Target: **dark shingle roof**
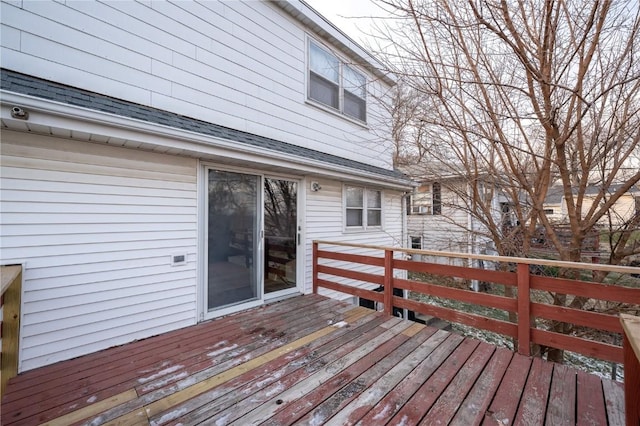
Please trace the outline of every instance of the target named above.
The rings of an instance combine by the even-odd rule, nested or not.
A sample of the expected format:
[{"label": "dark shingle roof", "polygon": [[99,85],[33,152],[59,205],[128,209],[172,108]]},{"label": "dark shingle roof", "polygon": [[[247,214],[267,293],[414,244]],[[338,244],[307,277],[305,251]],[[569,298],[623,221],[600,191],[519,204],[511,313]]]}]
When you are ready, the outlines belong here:
[{"label": "dark shingle roof", "polygon": [[315,160],[320,162],[375,174],[383,177],[406,180],[406,176],[399,171],[386,169],[355,161],[261,136],[237,130],[143,105],[133,103],[111,97],[4,69],[1,69],[1,89],[13,92],[77,106],[162,125],[238,142],[249,145],[289,154],[297,157]]}]

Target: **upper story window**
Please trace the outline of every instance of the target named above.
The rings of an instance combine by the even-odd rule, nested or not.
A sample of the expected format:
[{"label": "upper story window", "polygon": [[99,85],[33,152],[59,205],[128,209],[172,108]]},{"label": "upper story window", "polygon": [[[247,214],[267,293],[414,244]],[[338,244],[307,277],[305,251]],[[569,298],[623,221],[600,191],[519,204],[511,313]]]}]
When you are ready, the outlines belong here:
[{"label": "upper story window", "polygon": [[339,58],[316,43],[309,41],[309,64],[308,99],[334,109],[351,118],[361,121],[366,123],[366,77],[351,66],[343,62]]},{"label": "upper story window", "polygon": [[411,196],[410,208],[410,214],[415,214],[438,215],[442,214],[441,189],[440,183],[436,182],[431,184],[422,185],[416,188]]},{"label": "upper story window", "polygon": [[346,218],[345,223],[348,228],[361,228],[365,229],[369,227],[382,227],[382,195],[381,191],[360,187],[345,186],[345,214]]}]

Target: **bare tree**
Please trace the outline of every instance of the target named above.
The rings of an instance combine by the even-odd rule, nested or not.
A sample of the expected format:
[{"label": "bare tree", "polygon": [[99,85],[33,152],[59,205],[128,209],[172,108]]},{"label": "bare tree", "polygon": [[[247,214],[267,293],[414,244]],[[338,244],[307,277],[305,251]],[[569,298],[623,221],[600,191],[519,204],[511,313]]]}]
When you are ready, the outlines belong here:
[{"label": "bare tree", "polygon": [[[581,261],[588,237],[604,222],[611,223],[612,207],[640,182],[640,51],[640,7],[638,2],[595,0],[470,0],[453,2],[445,0],[379,0],[393,17],[386,20],[378,39],[390,64],[400,75],[406,86],[401,98],[410,105],[410,92],[420,99],[429,98],[429,108],[419,108],[420,132],[412,134],[418,156],[449,167],[451,173],[458,173],[471,183],[466,205],[486,226],[485,231],[493,239],[500,254],[530,255],[532,240],[542,230],[561,260]],[[619,264],[640,252],[640,215],[637,211],[609,233],[612,237],[608,263]],[[516,226],[507,229],[493,219],[476,182],[482,177],[511,201]],[[569,238],[563,238],[544,211],[544,201],[552,185],[560,185],[566,203]],[[555,294],[554,303],[581,307],[586,301]],[[559,352],[549,354],[548,358],[558,360]],[[588,193],[595,186],[600,190],[596,193]]]}]

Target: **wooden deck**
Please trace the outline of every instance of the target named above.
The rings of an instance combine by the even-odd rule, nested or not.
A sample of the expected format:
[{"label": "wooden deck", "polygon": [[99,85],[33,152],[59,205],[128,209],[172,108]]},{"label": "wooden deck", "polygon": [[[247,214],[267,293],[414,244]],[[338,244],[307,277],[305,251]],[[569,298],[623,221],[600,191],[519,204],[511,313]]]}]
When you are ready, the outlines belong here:
[{"label": "wooden deck", "polygon": [[24,373],[10,380],[2,405],[2,425],[139,424],[265,424],[272,425],[293,424],[367,425],[390,424],[482,424],[495,425],[624,424],[624,397],[622,385],[562,366],[534,359],[477,341],[315,295],[299,297]]}]

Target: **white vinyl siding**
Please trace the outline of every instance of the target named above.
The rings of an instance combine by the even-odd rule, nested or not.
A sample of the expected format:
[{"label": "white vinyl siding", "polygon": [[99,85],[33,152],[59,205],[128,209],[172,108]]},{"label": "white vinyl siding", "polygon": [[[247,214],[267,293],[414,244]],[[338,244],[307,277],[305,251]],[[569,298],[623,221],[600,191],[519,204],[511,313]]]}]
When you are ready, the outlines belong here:
[{"label": "white vinyl siding", "polygon": [[[279,8],[268,1],[242,2],[195,1],[183,2],[82,2],[25,1],[20,8],[8,1],[0,4],[2,18],[2,57],[3,67],[50,80],[226,126],[378,166],[391,168],[390,139],[382,128],[382,107],[372,101],[367,104],[369,129],[337,114],[333,115],[306,103],[307,48],[308,30]],[[367,99],[376,99],[389,91],[385,84],[369,76]]]},{"label": "white vinyl siding", "polygon": [[[312,240],[318,240],[333,241],[382,246],[399,246],[403,240],[402,231],[402,192],[385,189],[382,193],[383,197],[382,202],[385,227],[384,231],[380,228],[362,232],[345,232],[344,225],[343,183],[336,181],[321,179],[319,183],[322,189],[316,192],[308,192],[306,196],[305,212],[306,218],[306,253],[305,260],[307,265],[305,282],[310,284],[312,276]],[[335,248],[331,249],[345,252],[381,256],[381,251],[356,248]],[[351,296],[321,289],[320,294],[347,300]],[[376,272],[378,268],[361,264],[356,270],[367,272]],[[378,287],[377,285],[362,283],[356,283],[345,280],[347,284],[370,288]],[[335,266],[340,266],[341,262],[327,262]],[[306,291],[312,291],[309,286]]]},{"label": "white vinyl siding", "polygon": [[[21,372],[30,369],[193,324],[196,320],[196,258],[197,224],[196,193],[197,160],[3,130],[2,140],[1,209],[2,213],[1,264],[24,263],[23,312],[21,343]],[[186,253],[188,261],[184,266],[170,266],[173,253]]]}]

